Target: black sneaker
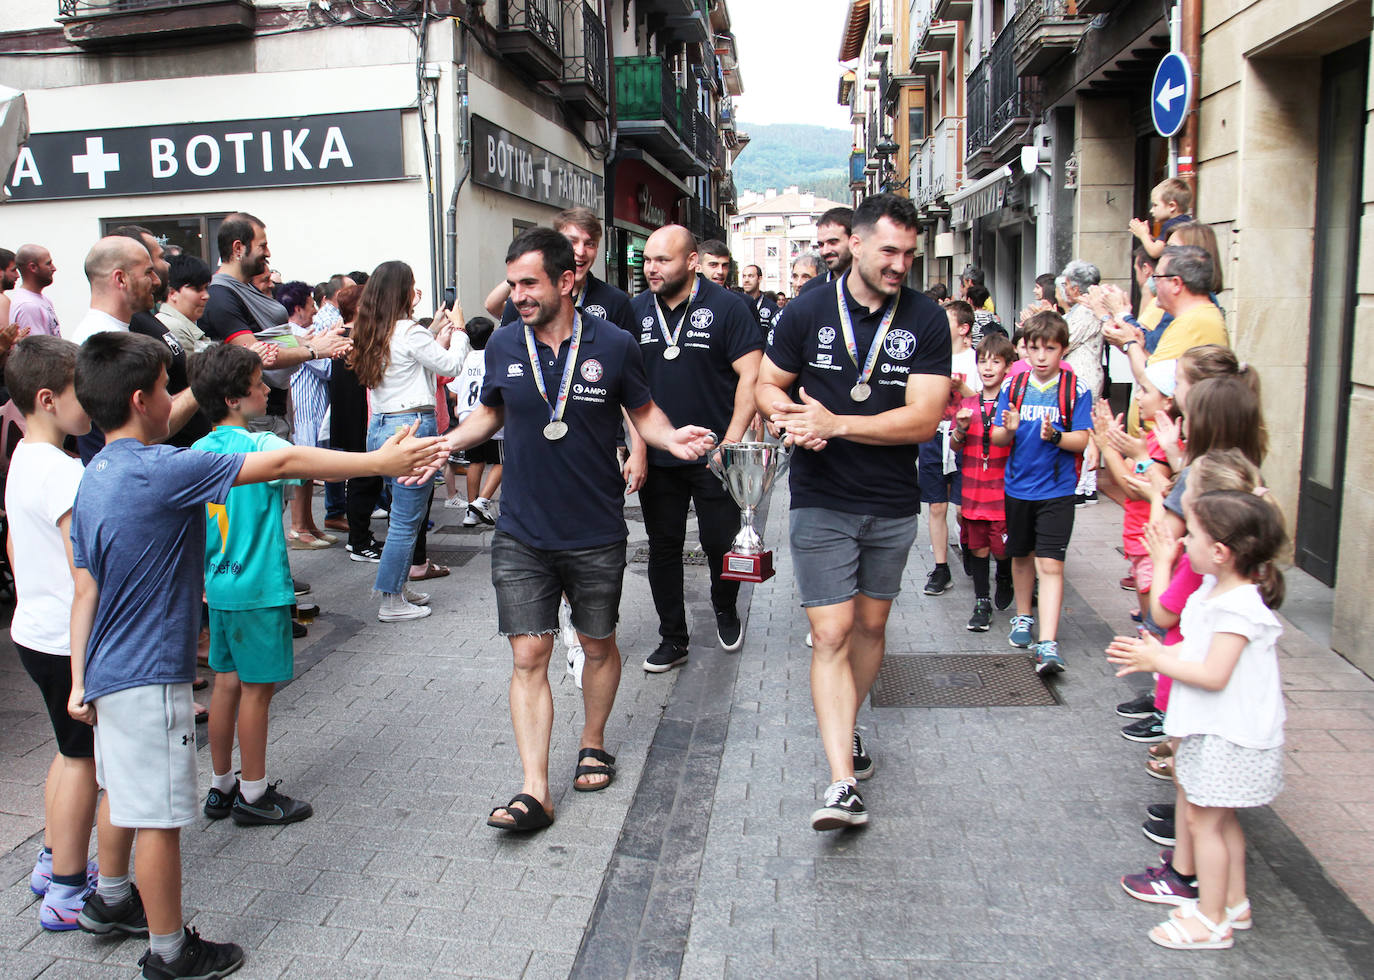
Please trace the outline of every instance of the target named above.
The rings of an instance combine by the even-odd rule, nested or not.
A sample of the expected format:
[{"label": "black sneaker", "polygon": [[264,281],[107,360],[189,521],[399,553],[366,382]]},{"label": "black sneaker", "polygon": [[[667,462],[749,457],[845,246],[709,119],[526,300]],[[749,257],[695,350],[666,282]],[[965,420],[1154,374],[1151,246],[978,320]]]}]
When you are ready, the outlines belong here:
[{"label": "black sneaker", "polygon": [[232,943],[215,943],[202,939],[194,928],[185,927],[185,940],[180,954],[170,964],[149,950],[138,960],[144,980],[175,980],[179,978],[195,978],[199,980],[213,980],[227,976],[242,966],[245,957],[242,948]]},{"label": "black sneaker", "polygon": [[817,831],[834,830],[866,824],[868,820],[868,815],[862,799],[856,787],[845,781],[839,781],[830,785],[826,792],[823,806],[812,813],[811,820],[812,828]]},{"label": "black sneaker", "polygon": [[1142,824],[1142,833],[1150,840],[1162,846],[1171,847],[1176,846],[1175,820],[1171,819],[1149,819]]},{"label": "black sneaker", "polygon": [[975,604],[974,611],[966,627],[968,631],[985,632],[989,630],[991,621],[992,609],[992,601],[988,598],[977,598]]},{"label": "black sneaker", "polygon": [[1176,806],[1174,803],[1162,803],[1160,804],[1153,804],[1147,807],[1147,816],[1153,820],[1172,820],[1175,818]]},{"label": "black sneaker", "polygon": [[292,631],[293,639],[300,639],[305,638],[308,634],[308,629],[303,623],[292,620]]},{"label": "black sneaker", "polygon": [[311,587],[308,583],[293,579],[294,596],[298,597],[305,595],[311,592]]},{"label": "black sneaker", "polygon": [[97,893],[91,893],[78,917],[78,923],[83,931],[101,935],[106,935],[118,931],[129,935],[146,936],[149,932],[143,904],[136,885],[132,885],[130,897],[112,906],[108,905]]},{"label": "black sneaker", "polygon": [[1157,711],[1121,729],[1122,736],[1128,740],[1143,743],[1155,743],[1163,741],[1167,738],[1163,726],[1164,716]]},{"label": "black sneaker", "polygon": [[212,787],[207,794],[203,809],[204,815],[211,819],[218,820],[230,816],[233,804],[238,799],[239,784],[236,780],[231,790],[225,792]]},{"label": "black sneaker", "polygon": [[1010,607],[1015,598],[1013,581],[1009,579],[998,579],[995,586],[994,601],[995,608],[999,611],[1003,611]]},{"label": "black sneaker", "polygon": [[659,645],[643,662],[644,671],[655,673],[663,673],[686,662],[688,658],[688,648],[684,645],[680,645],[664,640]]},{"label": "black sneaker", "polygon": [[309,803],[288,797],[277,790],[278,781],[270,784],[262,797],[254,803],[248,803],[240,793],[233,802],[231,814],[235,823],[241,825],[282,825],[304,820],[313,815],[313,808]]},{"label": "black sneaker", "polygon": [[381,558],[381,549],[375,543],[356,548],[350,545],[346,546],[351,561],[362,562],[379,563]]},{"label": "black sneaker", "polygon": [[952,576],[947,566],[937,566],[929,575],[924,588],[924,595],[935,596],[943,594],[952,588]]},{"label": "black sneaker", "polygon": [[734,652],[740,649],[743,639],[741,622],[737,613],[733,610],[722,611],[717,609],[716,614],[718,638],[721,648],[727,652]]},{"label": "black sneaker", "polygon": [[1120,717],[1132,719],[1141,719],[1150,717],[1156,714],[1156,710],[1153,692],[1147,692],[1137,698],[1117,705],[1115,710]]},{"label": "black sneaker", "polygon": [[876,770],[872,759],[867,753],[859,731],[855,730],[853,734],[852,750],[853,764],[856,779],[863,780],[870,779]]}]

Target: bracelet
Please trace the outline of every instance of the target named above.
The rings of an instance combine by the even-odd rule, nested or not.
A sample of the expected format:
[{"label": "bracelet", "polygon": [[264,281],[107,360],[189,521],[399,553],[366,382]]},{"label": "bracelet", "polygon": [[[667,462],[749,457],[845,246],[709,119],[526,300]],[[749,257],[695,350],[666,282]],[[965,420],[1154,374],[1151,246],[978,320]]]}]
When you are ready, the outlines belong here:
[{"label": "bracelet", "polygon": [[1122,353],[1128,352],[1131,347],[1137,343],[1137,341],[1133,339],[1123,343],[1121,346]]},{"label": "bracelet", "polygon": [[307,344],[304,345],[306,349],[310,354],[312,360],[317,359],[318,355],[312,345]]}]

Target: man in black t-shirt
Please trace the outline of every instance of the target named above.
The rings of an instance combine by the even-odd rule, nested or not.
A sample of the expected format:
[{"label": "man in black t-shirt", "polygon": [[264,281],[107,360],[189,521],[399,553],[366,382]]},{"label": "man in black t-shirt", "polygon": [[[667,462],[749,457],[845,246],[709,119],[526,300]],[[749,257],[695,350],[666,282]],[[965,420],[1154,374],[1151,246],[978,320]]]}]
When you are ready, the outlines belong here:
[{"label": "man in black t-shirt", "polygon": [[[740,441],[754,415],[753,394],[763,342],[746,300],[697,273],[698,253],[694,236],[683,226],[669,225],[651,235],[644,249],[644,272],[650,288],[631,302],[639,325],[638,340],[652,396],[675,425],[694,423],[709,426],[725,443]],[[649,581],[660,624],[661,643],[644,661],[645,671],[664,672],[687,661],[689,637],[684,601],[683,549],[689,503],[697,515],[699,539],[708,559],[718,641],[730,653],[742,645],[742,628],[736,605],[740,583],[722,578],[724,556],[740,526],[740,509],[704,462],[682,460],[658,449],[649,452],[647,474],[639,493],[649,540]]]},{"label": "man in black t-shirt", "polygon": [[870,777],[874,768],[855,727],[858,708],[876,677],[885,650],[885,627],[916,531],[920,497],[916,476],[917,444],[932,439],[948,401],[952,340],[944,311],[930,299],[902,286],[914,260],[918,233],[916,212],[908,199],[882,193],[865,199],[855,212],[847,249],[854,255],[850,271],[826,287],[809,289],[793,300],[777,323],[761,367],[756,393],[757,409],[795,445],[790,470],[791,505],[790,540],[794,572],[813,635],[813,701],[832,780],[822,807],[812,814],[813,829],[836,829],[866,823],[868,817],[854,780]]},{"label": "man in black t-shirt", "polygon": [[758,265],[751,264],[743,267],[741,271],[741,286],[743,294],[751,305],[762,334],[766,338],[774,319],[780,308],[771,295],[763,292],[761,288],[761,280],[762,270]]}]

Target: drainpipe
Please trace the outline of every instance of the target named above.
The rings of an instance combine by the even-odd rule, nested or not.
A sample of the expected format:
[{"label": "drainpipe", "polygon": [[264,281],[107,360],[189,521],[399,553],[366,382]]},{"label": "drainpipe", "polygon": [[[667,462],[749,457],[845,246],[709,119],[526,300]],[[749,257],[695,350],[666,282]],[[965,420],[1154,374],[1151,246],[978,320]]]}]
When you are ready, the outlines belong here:
[{"label": "drainpipe", "polygon": [[459,194],[471,171],[471,141],[470,132],[467,54],[467,24],[458,18],[459,49],[456,76],[458,103],[458,148],[462,161],[462,167],[456,178],[446,216],[446,258],[445,285],[454,289],[457,296],[457,211]]},{"label": "drainpipe", "polygon": [[1178,150],[1178,176],[1188,183],[1194,194],[1193,214],[1198,213],[1195,164],[1198,146],[1201,24],[1201,0],[1179,0],[1179,40],[1178,48],[1188,61],[1192,75],[1192,89],[1191,104],[1179,139]]}]

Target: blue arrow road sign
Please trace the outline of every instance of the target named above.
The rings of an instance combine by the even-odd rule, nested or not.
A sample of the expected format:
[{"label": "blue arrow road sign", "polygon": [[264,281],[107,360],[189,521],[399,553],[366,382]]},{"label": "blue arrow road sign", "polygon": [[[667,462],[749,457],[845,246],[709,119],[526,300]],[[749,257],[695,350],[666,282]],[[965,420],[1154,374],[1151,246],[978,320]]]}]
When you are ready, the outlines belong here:
[{"label": "blue arrow road sign", "polygon": [[1161,136],[1172,137],[1182,128],[1192,101],[1192,70],[1187,58],[1179,52],[1168,52],[1160,63],[1156,71],[1151,89],[1151,114],[1154,127]]}]

